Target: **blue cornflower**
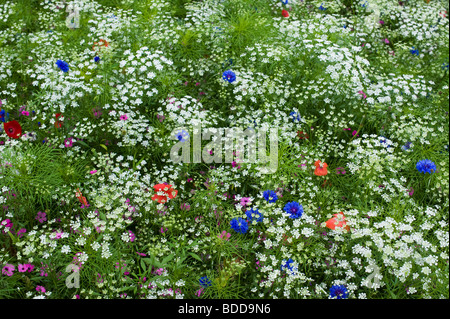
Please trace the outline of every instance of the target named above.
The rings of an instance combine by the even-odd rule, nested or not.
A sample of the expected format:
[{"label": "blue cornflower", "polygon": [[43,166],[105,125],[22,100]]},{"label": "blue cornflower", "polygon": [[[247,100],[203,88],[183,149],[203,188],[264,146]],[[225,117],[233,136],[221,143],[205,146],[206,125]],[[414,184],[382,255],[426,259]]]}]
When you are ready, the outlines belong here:
[{"label": "blue cornflower", "polygon": [[289,202],[284,206],[283,210],[290,215],[289,217],[293,219],[296,219],[301,217],[303,213],[303,206],[296,202]]},{"label": "blue cornflower", "polygon": [[323,2],[319,8],[320,10],[324,11],[328,8],[323,7]]},{"label": "blue cornflower", "polygon": [[247,210],[245,214],[246,214],[249,221],[252,222],[252,221],[261,222],[263,219],[263,215],[259,212],[257,208],[255,209],[251,208],[253,209]]},{"label": "blue cornflower", "polygon": [[362,4],[362,8],[363,6],[365,8],[368,4],[366,0],[364,4]]},{"label": "blue cornflower", "polygon": [[412,47],[411,51],[410,49],[411,54],[418,56],[419,56],[419,50],[417,49],[414,48],[416,47]]},{"label": "blue cornflower", "polygon": [[206,288],[212,285],[212,283],[207,276],[204,276],[199,279],[199,281],[200,285],[205,288]]},{"label": "blue cornflower", "polygon": [[248,225],[247,221],[240,217],[236,218],[234,218],[230,223],[232,229],[238,233],[245,234],[249,228]]},{"label": "blue cornflower", "polygon": [[99,62],[100,60],[101,59],[97,56],[95,56],[94,59],[95,62]]},{"label": "blue cornflower", "polygon": [[449,70],[449,64],[447,63],[448,64],[444,63],[443,64],[441,68],[444,70],[445,69]]},{"label": "blue cornflower", "polygon": [[69,70],[69,66],[67,62],[61,60],[57,60],[56,64],[60,70],[61,69],[64,72],[68,72]]},{"label": "blue cornflower", "polygon": [[422,173],[433,173],[436,171],[436,167],[435,163],[428,159],[426,159],[418,162],[416,165],[417,170]]},{"label": "blue cornflower", "polygon": [[187,131],[183,130],[180,131],[176,133],[176,137],[179,141],[184,142],[189,139],[189,133]]},{"label": "blue cornflower", "polygon": [[347,288],[343,285],[333,285],[330,289],[330,296],[331,298],[342,299],[347,299],[348,297],[348,292]]},{"label": "blue cornflower", "polygon": [[0,113],[0,121],[5,122],[5,110],[1,110]]},{"label": "blue cornflower", "polygon": [[409,150],[411,147],[412,142],[407,142],[406,144],[402,146],[402,150],[405,151]]},{"label": "blue cornflower", "polygon": [[288,115],[292,116],[293,123],[294,122],[302,122],[304,121],[302,117],[294,111],[293,111]]},{"label": "blue cornflower", "polygon": [[229,82],[230,83],[234,82],[236,80],[236,76],[234,72],[230,70],[228,70],[223,73],[223,79]]},{"label": "blue cornflower", "polygon": [[391,141],[385,137],[384,136],[380,136],[380,144],[381,144],[387,148],[391,147],[392,141]]},{"label": "blue cornflower", "polygon": [[281,271],[286,270],[284,269],[288,269],[292,271],[293,269],[293,265],[292,265],[294,262],[290,257],[287,261],[283,259],[281,265]]},{"label": "blue cornflower", "polygon": [[263,196],[269,203],[273,203],[277,201],[278,198],[275,192],[271,190],[267,190],[263,192]]},{"label": "blue cornflower", "polygon": [[285,5],[289,4],[288,3],[288,0],[279,0]]}]

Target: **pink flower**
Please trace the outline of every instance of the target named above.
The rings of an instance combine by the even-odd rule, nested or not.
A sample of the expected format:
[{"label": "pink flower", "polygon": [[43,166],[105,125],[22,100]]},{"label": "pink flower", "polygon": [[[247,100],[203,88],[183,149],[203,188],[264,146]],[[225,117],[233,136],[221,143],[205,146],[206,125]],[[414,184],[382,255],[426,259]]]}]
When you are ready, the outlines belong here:
[{"label": "pink flower", "polygon": [[3,267],[2,272],[3,274],[7,276],[12,276],[14,271],[15,271],[15,266],[11,264],[7,264]]},{"label": "pink flower", "polygon": [[26,272],[28,269],[27,264],[18,264],[18,271],[21,272]]},{"label": "pink flower", "polygon": [[222,239],[226,239],[224,240],[228,241],[231,235],[232,234],[225,232],[227,231],[223,231],[222,233],[218,235],[218,238]]},{"label": "pink flower", "polygon": [[23,233],[26,233],[26,229],[24,228],[20,229],[17,233],[17,234],[19,237],[20,239],[23,235]]},{"label": "pink flower", "polygon": [[44,293],[46,292],[46,289],[42,286],[38,286],[40,285],[36,286],[36,291]]},{"label": "pink flower", "polygon": [[69,139],[65,139],[64,145],[66,148],[74,146],[73,145],[73,139],[71,138],[67,138]]},{"label": "pink flower", "polygon": [[203,294],[204,288],[200,288],[200,289],[196,291],[195,295],[199,297]]},{"label": "pink flower", "polygon": [[134,233],[130,230],[128,230],[130,237],[130,241],[133,242],[134,242],[134,241],[136,237]]},{"label": "pink flower", "polygon": [[94,170],[90,171],[90,175],[91,173],[92,175],[96,173],[97,171],[98,170]]},{"label": "pink flower", "polygon": [[22,111],[22,113],[21,111],[22,115],[29,116],[29,112],[27,111]]},{"label": "pink flower", "polygon": [[120,119],[125,121],[125,120],[129,119],[128,118],[126,114],[124,114],[120,116]]},{"label": "pink flower", "polygon": [[367,97],[367,96],[362,90],[357,92],[362,95],[363,99],[366,99]]},{"label": "pink flower", "polygon": [[240,204],[240,205],[245,207],[246,206],[250,205],[251,203],[250,197],[243,197],[242,199],[241,197]]},{"label": "pink flower", "polygon": [[386,38],[385,37],[384,41],[387,45],[388,44],[390,43],[388,39]]}]

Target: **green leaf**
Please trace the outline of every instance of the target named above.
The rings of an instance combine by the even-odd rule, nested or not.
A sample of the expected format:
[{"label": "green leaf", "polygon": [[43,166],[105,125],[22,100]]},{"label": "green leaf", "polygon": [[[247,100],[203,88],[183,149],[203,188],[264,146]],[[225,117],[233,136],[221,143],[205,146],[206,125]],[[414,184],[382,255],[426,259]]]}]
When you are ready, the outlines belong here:
[{"label": "green leaf", "polygon": [[145,273],[147,269],[144,261],[141,259],[140,263],[142,268],[144,271]]},{"label": "green leaf", "polygon": [[164,265],[166,264],[174,258],[174,254],[170,254],[170,255],[164,258],[161,263]]},{"label": "green leaf", "polygon": [[189,256],[190,255],[194,258],[201,262],[204,262],[202,260],[198,255],[191,252],[189,252]]},{"label": "green leaf", "polygon": [[78,140],[77,143],[78,143],[89,148],[91,146],[88,145],[84,142],[80,140]]},{"label": "green leaf", "polygon": [[105,149],[106,151],[107,149],[107,147],[103,144],[98,144]]}]

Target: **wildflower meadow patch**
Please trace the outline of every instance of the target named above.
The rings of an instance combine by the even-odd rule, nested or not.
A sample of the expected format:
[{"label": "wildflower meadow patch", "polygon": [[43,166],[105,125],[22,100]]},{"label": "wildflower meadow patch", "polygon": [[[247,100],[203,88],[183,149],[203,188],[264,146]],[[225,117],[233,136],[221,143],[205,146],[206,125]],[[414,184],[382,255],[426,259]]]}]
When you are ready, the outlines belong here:
[{"label": "wildflower meadow patch", "polygon": [[[0,1],[0,299],[449,299],[449,34],[448,1],[437,0],[71,0]],[[187,304],[179,310],[189,314],[196,308]],[[255,304],[252,309],[270,309]]]}]

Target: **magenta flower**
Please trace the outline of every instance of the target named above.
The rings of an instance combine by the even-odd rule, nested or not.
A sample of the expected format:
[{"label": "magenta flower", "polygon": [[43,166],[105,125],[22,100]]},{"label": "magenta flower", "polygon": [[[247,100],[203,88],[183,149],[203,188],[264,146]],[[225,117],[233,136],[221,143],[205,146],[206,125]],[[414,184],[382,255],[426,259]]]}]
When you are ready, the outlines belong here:
[{"label": "magenta flower", "polygon": [[97,171],[98,170],[93,170],[91,171],[90,172],[91,176],[92,175],[96,173]]},{"label": "magenta flower", "polygon": [[66,148],[74,146],[73,145],[73,139],[71,138],[67,138],[69,139],[65,139],[64,145]]},{"label": "magenta flower", "polygon": [[15,271],[15,266],[11,264],[7,264],[3,267],[2,272],[3,274],[7,276],[12,276],[14,271]]},{"label": "magenta flower", "polygon": [[224,240],[228,241],[231,235],[232,234],[225,232],[227,231],[223,231],[222,233],[218,235],[218,238],[222,239],[226,239]]},{"label": "magenta flower", "polygon": [[203,294],[204,288],[203,287],[201,288],[200,289],[196,291],[195,295],[199,297]]},{"label": "magenta flower", "polygon": [[27,264],[18,264],[18,271],[21,272],[26,272],[28,269]]},{"label": "magenta flower", "polygon": [[42,286],[38,286],[40,285],[36,286],[36,291],[44,293],[46,292],[46,289]]},{"label": "magenta flower", "polygon": [[367,97],[367,95],[361,90],[357,92],[362,95],[363,99],[366,99]]},{"label": "magenta flower", "polygon": [[410,192],[408,193],[410,197],[413,196],[414,192],[414,189],[411,187],[408,191]]},{"label": "magenta flower", "polygon": [[46,213],[44,212],[38,212],[36,217],[35,219],[39,221],[41,223],[42,223],[47,220],[46,217]]},{"label": "magenta flower", "polygon": [[384,41],[387,45],[388,44],[390,43],[388,39],[386,38],[385,37]]},{"label": "magenta flower", "polygon": [[120,119],[124,121],[128,119],[128,116],[125,114],[124,114],[120,116]]},{"label": "magenta flower", "polygon": [[134,241],[136,237],[134,233],[130,230],[128,230],[130,237],[130,241],[133,242],[134,242]]},{"label": "magenta flower", "polygon": [[244,206],[249,206],[251,204],[251,200],[250,197],[243,197],[242,199],[241,197],[240,204],[240,205],[246,207]]},{"label": "magenta flower", "polygon": [[17,233],[17,234],[19,237],[20,239],[22,237],[25,232],[26,234],[26,230],[27,229],[24,228],[20,229]]},{"label": "magenta flower", "polygon": [[27,111],[22,111],[21,114],[27,116],[29,116],[29,112]]}]

